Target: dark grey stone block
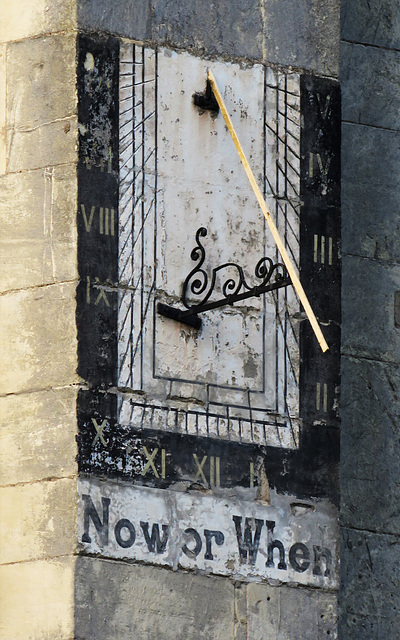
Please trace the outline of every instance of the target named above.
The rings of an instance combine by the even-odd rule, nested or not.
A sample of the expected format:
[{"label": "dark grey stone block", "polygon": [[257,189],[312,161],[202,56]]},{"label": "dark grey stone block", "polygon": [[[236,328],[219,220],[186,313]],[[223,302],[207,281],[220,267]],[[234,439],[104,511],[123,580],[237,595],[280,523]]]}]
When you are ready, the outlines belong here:
[{"label": "dark grey stone block", "polygon": [[78,25],[80,29],[106,32],[141,41],[151,41],[156,44],[184,49],[197,54],[218,55],[234,59],[243,58],[299,67],[329,76],[337,76],[339,63],[339,0],[328,0],[322,4],[314,0],[287,0],[283,3],[276,0],[234,0],[221,0],[217,1],[193,0],[186,2],[179,0],[121,0],[117,3],[111,3],[106,0],[78,0]]},{"label": "dark grey stone block", "polygon": [[118,2],[111,2],[108,0],[77,0],[77,8],[78,28],[84,30],[105,32],[130,38],[142,41],[150,39],[151,31],[151,11],[150,0],[118,0]]},{"label": "dark grey stone block", "polygon": [[395,327],[394,318],[394,296],[396,291],[400,290],[400,266],[369,259],[352,256],[344,256],[342,263],[342,350],[345,355],[352,355],[358,357],[364,357],[380,361],[396,363],[400,363],[400,331]]},{"label": "dark grey stone block", "polygon": [[[395,188],[388,187],[386,191],[377,185],[375,189],[373,184],[367,185],[354,182],[350,183],[344,180],[342,184],[342,250],[344,254],[353,254],[385,261],[400,262],[400,244],[398,239],[400,232],[400,203],[399,196]],[[377,159],[372,158],[371,161],[374,165]]]},{"label": "dark grey stone block", "polygon": [[75,638],[81,640],[157,640],[207,640],[214,638],[220,640],[231,640],[234,636],[234,587],[231,581],[223,578],[210,577],[146,566],[79,556],[76,561],[75,578]]},{"label": "dark grey stone block", "polygon": [[339,44],[340,34],[339,0],[327,0],[323,2],[304,0],[264,0],[265,49],[264,54],[266,61],[284,65],[290,65],[304,68],[319,73],[331,76],[338,76],[340,48]]},{"label": "dark grey stone block", "polygon": [[400,52],[353,44],[343,43],[341,58],[342,110],[343,120],[400,130]]},{"label": "dark grey stone block", "polygon": [[400,188],[400,134],[388,131],[350,124],[344,124],[342,139],[342,249],[344,254],[358,255],[387,261],[400,262],[400,244],[398,240],[400,232],[400,202],[399,198]]},{"label": "dark grey stone block", "polygon": [[365,360],[358,360],[343,357],[342,363],[341,417],[342,421],[341,442],[341,520],[346,526],[389,533],[400,533],[400,373],[397,365],[391,365]]},{"label": "dark grey stone block", "polygon": [[371,185],[373,189],[379,186],[383,189],[391,188],[400,189],[400,171],[398,170],[400,158],[400,133],[375,129],[371,127],[359,126],[352,124],[344,124],[342,140],[342,174],[344,182],[360,182],[364,185]]},{"label": "dark grey stone block", "polygon": [[285,640],[291,639],[302,640],[337,640],[337,593],[327,593],[319,589],[306,589],[301,587],[295,588],[283,586],[271,586],[267,584],[260,584],[250,583],[247,588],[247,620],[248,638],[252,640],[265,640],[271,638]]},{"label": "dark grey stone block", "polygon": [[342,37],[347,40],[377,45],[392,48],[400,49],[400,16],[398,0],[359,0],[343,0],[341,9]]},{"label": "dark grey stone block", "polygon": [[152,36],[153,40],[160,44],[168,45],[211,55],[218,54],[230,57],[245,57],[251,59],[262,59],[262,22],[260,4],[259,0],[223,0],[208,2],[201,0],[193,0],[182,2],[182,0],[153,0],[153,17]]},{"label": "dark grey stone block", "polygon": [[341,562],[342,582],[340,596],[340,617],[339,638],[350,640],[398,640],[400,636],[400,581],[398,569],[400,561],[400,540],[398,536],[381,535],[367,532],[344,529],[342,533],[342,545]]},{"label": "dark grey stone block", "polygon": [[[344,640],[370,640],[378,640],[379,617],[375,616],[365,615],[359,616],[355,614],[345,614],[341,615],[341,611],[339,609],[339,631],[340,637]],[[387,640],[390,636],[385,637],[381,640]]]}]

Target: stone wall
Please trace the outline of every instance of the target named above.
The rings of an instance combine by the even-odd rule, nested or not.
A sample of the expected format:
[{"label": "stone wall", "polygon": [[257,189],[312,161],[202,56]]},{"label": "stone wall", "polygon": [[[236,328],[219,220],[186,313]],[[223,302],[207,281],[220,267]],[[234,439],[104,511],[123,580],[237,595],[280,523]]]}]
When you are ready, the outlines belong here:
[{"label": "stone wall", "polygon": [[[231,318],[217,311],[205,322],[198,346],[193,331],[148,312],[158,300],[179,305],[178,287],[190,269],[189,257],[196,229],[206,218],[212,240],[206,247],[216,261],[223,245],[237,261],[247,257],[240,243],[254,227],[253,243],[246,248],[249,257],[260,234],[251,204],[244,205],[246,187],[219,120],[195,112],[190,96],[204,87],[207,65],[224,79],[226,100],[230,98],[240,136],[252,144],[250,154],[258,175],[262,175],[263,68],[256,64],[262,61],[268,68],[266,121],[271,117],[269,92],[279,74],[289,73],[290,96],[316,90],[305,77],[308,72],[336,77],[338,48],[323,45],[339,23],[328,19],[329,33],[324,31],[317,15],[311,24],[292,10],[282,16],[271,7],[238,8],[161,5],[134,10],[131,4],[110,13],[104,6],[84,4],[79,13],[87,28],[107,32],[80,38],[81,86],[98,93],[96,103],[81,93],[82,123],[79,202],[81,295],[78,307],[79,344],[92,346],[80,350],[80,371],[91,387],[79,395],[79,538],[84,556],[79,559],[75,585],[81,601],[76,613],[76,631],[84,637],[106,637],[109,624],[116,638],[139,633],[150,639],[162,633],[168,637],[262,638],[275,633],[278,637],[319,638],[336,635],[336,585],[313,577],[306,544],[299,564],[286,565],[291,542],[281,560],[268,560],[270,549],[264,520],[276,524],[276,549],[297,531],[308,540],[322,530],[326,546],[334,550],[336,514],[323,524],[324,497],[335,500],[335,460],[334,375],[321,384],[327,365],[316,367],[320,378],[309,380],[303,390],[304,424],[310,424],[307,453],[303,434],[297,451],[296,436],[281,449],[268,431],[261,442],[267,446],[266,491],[258,504],[247,490],[249,462],[257,450],[256,427],[234,434],[234,409],[229,420],[199,411],[201,387],[189,384],[191,376],[222,376],[225,387],[232,385],[232,371],[249,384],[235,358],[235,345],[248,357],[240,327],[233,325],[229,343],[219,339]],[[104,212],[115,210],[115,187],[111,177],[115,152],[92,158],[86,140],[98,140],[98,150],[112,130],[113,139],[118,135],[113,108],[118,97],[109,102],[99,79],[107,77],[109,90],[114,91],[116,54],[120,56],[120,208],[120,252],[123,268],[119,283],[115,282],[115,234],[106,232]],[[253,568],[239,562],[233,519],[243,524],[255,517],[259,528]],[[314,213],[322,202],[327,219],[337,206],[334,177],[325,190],[312,181],[307,203]],[[315,264],[322,262],[328,237],[338,238],[334,226],[312,230],[316,215],[311,212],[306,235],[311,236]],[[326,145],[323,152],[303,134],[307,124],[301,126],[302,162],[318,156],[315,173],[335,154]],[[137,202],[136,179],[145,208],[136,212],[140,222],[130,239],[127,231],[125,194]],[[288,20],[305,28],[292,42],[291,68],[285,68]],[[318,97],[321,112],[333,123],[335,98],[326,88]],[[313,510],[317,525],[297,524],[287,516],[291,511]],[[136,173],[127,172],[132,154],[128,145],[145,146],[144,159],[135,157]],[[146,122],[143,133],[129,134],[130,109],[139,125]],[[340,319],[330,315],[325,323],[334,349],[334,329]],[[97,585],[106,581],[110,607],[103,615],[104,599]],[[251,332],[257,306],[242,308]],[[212,226],[217,216],[228,221],[229,234]],[[127,245],[134,257],[131,277],[123,252]],[[210,360],[210,324],[215,336],[214,361]],[[139,562],[170,566],[174,571],[131,564]],[[322,144],[338,144],[329,133],[322,133]],[[234,237],[235,215],[240,222],[240,242]],[[98,237],[102,248],[100,262],[92,238]],[[113,344],[113,326],[119,326],[119,344]],[[284,508],[278,494],[282,490],[290,495]],[[219,210],[208,194],[219,191]],[[207,139],[211,129],[218,138],[218,147]],[[136,614],[132,615],[130,596],[134,587]],[[207,191],[206,168],[215,176]],[[113,368],[114,350],[118,351],[121,366]],[[98,277],[96,294],[86,288]],[[320,300],[321,287],[333,290],[324,282],[313,297]],[[131,315],[134,334],[124,328]],[[332,568],[325,556],[322,574]],[[229,23],[228,11],[242,18]],[[179,367],[186,381],[182,385],[176,372]],[[223,199],[233,201],[228,215]],[[225,482],[216,477],[220,463]],[[96,104],[104,104],[102,121]],[[122,321],[115,297],[118,288]],[[133,31],[130,27],[132,14],[137,19]],[[222,611],[219,618],[212,612],[214,606]],[[178,595],[186,590],[190,603]],[[259,366],[254,352],[252,371]],[[108,33],[126,38],[106,39]],[[157,166],[152,164],[157,145]],[[245,91],[251,85],[254,99]]]},{"label": "stone wall", "polygon": [[0,25],[0,211],[1,227],[0,250],[2,266],[0,280],[1,335],[0,392],[1,435],[0,490],[1,509],[0,634],[1,638],[72,638],[74,631],[74,551],[76,547],[76,417],[77,373],[75,306],[77,272],[76,193],[76,141],[75,44],[73,3],[57,2],[49,5],[39,2],[2,2]]},{"label": "stone wall", "polygon": [[[288,564],[294,578],[262,579],[256,574],[248,581],[227,562],[224,569],[153,566],[159,561],[108,553],[107,548],[89,546],[88,535],[97,542],[105,522],[99,498],[89,516],[82,506],[78,529],[78,499],[91,481],[105,487],[104,497],[116,481],[123,492],[125,477],[104,481],[112,465],[92,468],[94,458],[84,452],[88,442],[97,453],[112,434],[102,427],[102,415],[109,416],[116,397],[111,359],[113,332],[100,333],[112,319],[116,282],[105,273],[113,251],[111,227],[101,227],[113,207],[113,178],[107,178],[107,157],[88,158],[78,134],[78,116],[82,126],[81,66],[90,69],[93,59],[79,56],[86,37],[112,47],[144,45],[149,52],[164,47],[165,56],[181,56],[240,70],[244,77],[256,64],[260,78],[268,67],[274,74],[323,77],[328,86],[334,86],[339,72],[339,2],[275,2],[271,0],[209,3],[164,1],[144,2],[120,1],[114,6],[102,0],[47,4],[38,0],[28,6],[7,2],[0,40],[0,172],[1,252],[5,257],[0,300],[4,327],[0,407],[3,420],[1,460],[2,535],[5,539],[0,576],[2,592],[0,635],[5,638],[104,640],[133,637],[156,638],[260,640],[264,638],[307,640],[336,637],[336,582],[326,585],[318,570],[307,579],[308,555],[304,550]],[[251,449],[245,449],[249,488],[223,486],[214,503],[236,500],[246,517],[249,500],[260,499],[257,510],[275,509],[284,529],[288,522],[286,513],[304,518],[308,509],[322,526],[298,528],[311,539],[315,528],[334,547],[336,538],[336,513],[329,500],[337,501],[336,472],[336,419],[312,417],[317,424],[307,444],[315,457],[302,457],[299,474],[289,452],[280,459],[267,439],[274,478],[270,488],[261,473],[259,487],[253,485]],[[322,383],[314,380],[307,412],[315,409],[315,383],[318,409],[335,412],[334,401]],[[145,454],[139,471],[154,471],[149,455],[161,444],[152,433],[140,443]],[[86,242],[92,209],[102,253],[90,262],[97,243]],[[230,477],[242,473],[243,458],[232,447]],[[211,503],[210,488],[202,486],[200,476],[198,505]],[[291,487],[293,500],[283,508],[276,495],[287,492]],[[143,496],[167,490],[154,484],[142,490]],[[182,439],[182,448],[192,460],[191,439]],[[211,475],[211,453],[206,449],[207,465],[197,467]],[[281,536],[289,546],[295,542],[289,527]],[[178,493],[181,478],[176,474],[170,494]],[[177,461],[174,474],[184,469],[184,455]],[[325,499],[330,508],[328,525],[324,520]],[[78,491],[77,434],[81,475]],[[316,168],[324,162],[315,150]]]},{"label": "stone wall", "polygon": [[341,636],[349,640],[356,638],[386,639],[398,636],[399,608],[397,559],[399,551],[398,487],[399,483],[398,370],[399,360],[398,293],[400,288],[399,253],[399,65],[399,8],[392,2],[346,2],[342,4],[341,84],[343,93],[342,195],[343,243],[343,316],[341,485],[343,530],[342,547]]}]

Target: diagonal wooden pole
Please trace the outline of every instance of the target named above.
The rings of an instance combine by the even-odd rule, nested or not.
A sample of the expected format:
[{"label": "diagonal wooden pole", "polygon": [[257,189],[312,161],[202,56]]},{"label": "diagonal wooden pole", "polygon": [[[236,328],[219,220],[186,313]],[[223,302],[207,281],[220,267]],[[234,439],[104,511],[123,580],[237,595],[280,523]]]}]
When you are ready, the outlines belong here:
[{"label": "diagonal wooden pole", "polygon": [[208,71],[208,78],[222,114],[239,156],[255,195],[257,199],[268,225],[292,282],[318,341],[323,353],[329,349],[319,324],[314,313],[288,254],[273,220],[270,214],[263,196],[258,186],[253,173],[244,152],[226,108],[224,101],[220,92],[214,76],[211,70]]}]

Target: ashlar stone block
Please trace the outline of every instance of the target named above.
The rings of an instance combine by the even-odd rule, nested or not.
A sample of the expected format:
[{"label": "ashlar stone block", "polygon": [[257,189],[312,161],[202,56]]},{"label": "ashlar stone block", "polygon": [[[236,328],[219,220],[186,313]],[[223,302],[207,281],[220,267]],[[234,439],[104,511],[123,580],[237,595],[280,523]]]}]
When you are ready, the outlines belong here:
[{"label": "ashlar stone block", "polygon": [[121,0],[117,3],[110,3],[109,0],[78,0],[77,5],[77,20],[80,29],[95,31],[103,31],[142,41],[151,39],[151,4],[150,0]]},{"label": "ashlar stone block", "polygon": [[4,291],[63,281],[71,281],[77,277],[77,245],[76,212],[77,186],[75,165],[65,165],[26,172],[7,174],[0,178],[0,252],[2,256],[2,269],[0,277],[0,290]]},{"label": "ashlar stone block", "polygon": [[330,593],[321,591],[287,587],[256,584],[249,584],[247,593],[248,625],[248,637],[252,640],[264,640],[269,637],[278,640],[320,640],[328,638],[337,640],[337,598],[336,593]]},{"label": "ashlar stone block", "polygon": [[76,161],[77,126],[76,117],[76,52],[75,35],[57,35],[7,44],[7,170],[11,172]]},{"label": "ashlar stone block", "polygon": [[28,170],[75,162],[77,158],[76,153],[76,146],[78,134],[78,128],[76,115],[67,118],[39,126],[30,130],[22,130],[8,129],[7,134],[7,168],[9,172]]},{"label": "ashlar stone block", "polygon": [[76,407],[77,387],[52,389],[35,393],[22,394],[18,397],[13,394],[1,397],[0,404],[1,427],[0,432],[0,485],[4,486],[49,478],[57,478],[71,476],[76,473],[76,443],[75,436],[77,431],[76,418]]},{"label": "ashlar stone block", "polygon": [[2,18],[0,24],[0,42],[7,42],[51,32],[71,29],[76,28],[76,0],[30,0],[2,0]]},{"label": "ashlar stone block", "polygon": [[76,40],[75,35],[54,35],[44,37],[14,42],[7,45],[7,116],[8,126],[18,130],[30,130],[41,125],[74,115],[76,111],[76,104],[77,100],[75,88],[76,78]]},{"label": "ashlar stone block", "polygon": [[400,560],[400,544],[398,536],[384,535],[375,534],[367,531],[344,529],[342,535],[342,588],[341,597],[340,636],[349,640],[360,640],[360,638],[372,638],[379,640],[397,639],[400,625],[400,596],[398,586],[398,568]]},{"label": "ashlar stone block", "polygon": [[6,564],[44,558],[52,558],[69,554],[74,552],[76,545],[76,516],[77,510],[76,483],[75,479],[60,479],[60,480],[6,487],[0,488],[0,502],[2,506],[0,514],[0,533],[2,544],[0,555],[0,564]]},{"label": "ashlar stone block", "polygon": [[360,124],[400,130],[400,52],[344,42],[342,46],[341,65],[342,100],[342,114],[344,120]]},{"label": "ashlar stone block", "polygon": [[400,244],[398,240],[400,229],[400,219],[396,213],[399,207],[398,195],[400,188],[400,134],[392,131],[344,123],[342,139],[342,244],[343,252],[391,262],[400,262]]},{"label": "ashlar stone block", "polygon": [[74,637],[74,571],[75,559],[71,557],[55,560],[44,560],[0,566],[0,637],[6,640],[67,640]]},{"label": "ashlar stone block", "polygon": [[398,445],[400,436],[400,379],[398,365],[381,363],[362,359],[342,358],[342,383],[341,406],[342,423],[341,444],[341,509],[343,522],[345,526],[396,534],[400,529],[400,454]]},{"label": "ashlar stone block", "polygon": [[400,266],[389,263],[353,256],[344,256],[342,274],[342,347],[344,354],[356,357],[364,357],[391,363],[398,363],[400,359],[400,330],[395,326],[394,307],[395,293],[400,290]]},{"label": "ashlar stone block", "polygon": [[208,54],[220,54],[232,57],[245,57],[251,59],[262,59],[262,12],[258,0],[221,0],[217,2],[207,3],[196,0],[192,0],[183,3],[179,0],[153,0],[152,5],[153,14],[152,33],[152,39],[162,44],[167,44],[177,47]]},{"label": "ashlar stone block", "polygon": [[336,0],[329,0],[322,3],[318,0],[284,0],[264,0],[263,4],[264,42],[264,59],[268,62],[308,69],[318,73],[330,76],[337,76],[339,68],[339,51],[340,29],[339,17],[340,3]]},{"label": "ashlar stone block", "polygon": [[75,636],[81,640],[125,640],[129,638],[177,640],[232,640],[234,619],[234,588],[231,582],[222,578],[214,578],[125,563],[92,558],[78,557],[75,580],[76,594],[76,621]]},{"label": "ashlar stone block", "polygon": [[6,170],[6,45],[0,45],[0,177]]},{"label": "ashlar stone block", "polygon": [[342,38],[349,41],[396,49],[400,49],[400,15],[397,0],[385,0],[385,3],[380,0],[359,0],[355,3],[354,0],[343,0],[341,6]]},{"label": "ashlar stone block", "polygon": [[2,356],[0,365],[1,393],[5,394],[70,385],[78,382],[76,371],[77,362],[76,343],[75,302],[76,281],[71,283],[51,285],[7,294],[0,297],[0,311],[3,325],[0,342]]}]

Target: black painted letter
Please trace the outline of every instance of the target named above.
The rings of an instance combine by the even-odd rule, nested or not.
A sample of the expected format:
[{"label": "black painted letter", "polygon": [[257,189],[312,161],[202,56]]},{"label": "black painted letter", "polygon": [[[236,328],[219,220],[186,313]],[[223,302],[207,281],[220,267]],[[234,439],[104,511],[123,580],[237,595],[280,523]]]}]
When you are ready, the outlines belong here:
[{"label": "black painted letter", "polygon": [[202,547],[202,543],[201,538],[197,531],[192,528],[187,528],[183,533],[193,536],[195,540],[195,546],[193,550],[188,548],[186,543],[183,545],[182,550],[188,558],[196,558],[200,552]]},{"label": "black painted letter", "polygon": [[289,559],[290,563],[294,570],[301,573],[307,570],[310,564],[310,553],[308,548],[305,544],[301,543],[296,543],[290,548],[289,555]]},{"label": "black painted letter", "polygon": [[206,552],[204,558],[209,560],[213,560],[212,547],[212,538],[214,537],[217,545],[220,546],[224,543],[224,534],[220,531],[204,529],[204,535],[206,539]]},{"label": "black painted letter", "polygon": [[[120,546],[123,548],[127,548],[131,547],[134,543],[136,538],[136,534],[135,529],[132,523],[127,519],[122,519],[117,522],[115,529],[115,537],[118,544]],[[121,536],[121,532],[124,528],[128,529],[129,533],[129,538],[125,539]]]},{"label": "black painted letter", "polygon": [[91,518],[101,541],[102,545],[106,546],[108,543],[109,508],[110,503],[110,499],[102,497],[103,515],[103,521],[102,523],[91,498],[89,495],[83,493],[82,498],[85,502],[84,521],[84,533],[82,537],[82,542],[92,543],[89,533],[90,518]]},{"label": "black painted letter", "polygon": [[[318,546],[313,546],[314,556],[314,562],[313,575],[319,576],[324,575],[325,577],[329,577],[331,572],[332,559],[332,555],[329,549]],[[321,566],[321,558],[325,558],[325,571],[322,575]]]},{"label": "black painted letter", "polygon": [[[247,562],[247,556],[250,564],[255,564],[258,552],[261,530],[265,521],[259,519],[249,518],[245,518],[244,536],[243,534],[241,525],[242,521],[242,517],[238,516],[232,516],[235,525],[240,557],[241,562]],[[256,528],[254,535],[254,541],[252,535],[251,524],[252,520],[255,524]]]},{"label": "black painted letter", "polygon": [[287,566],[285,560],[285,550],[283,544],[280,540],[274,540],[268,544],[268,558],[266,564],[267,567],[274,567],[274,556],[273,558],[274,549],[278,549],[279,553],[279,562],[277,566],[278,570],[286,570]]},{"label": "black painted letter", "polygon": [[169,534],[167,525],[162,525],[163,537],[161,541],[160,537],[159,526],[158,524],[153,524],[151,536],[149,534],[149,523],[140,521],[140,525],[143,531],[147,546],[149,551],[153,553],[159,554],[164,552],[168,541],[168,536]]}]

